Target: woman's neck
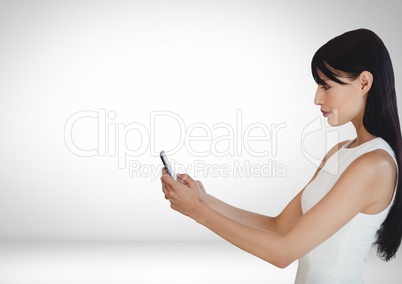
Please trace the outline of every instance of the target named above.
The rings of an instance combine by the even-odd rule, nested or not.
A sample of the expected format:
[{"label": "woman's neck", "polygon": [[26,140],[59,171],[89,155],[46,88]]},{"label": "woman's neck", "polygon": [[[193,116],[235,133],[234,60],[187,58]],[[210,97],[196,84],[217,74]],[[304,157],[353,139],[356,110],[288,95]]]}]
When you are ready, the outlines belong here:
[{"label": "woman's neck", "polygon": [[357,137],[355,141],[352,144],[351,143],[349,148],[353,148],[358,146],[375,138],[377,137],[371,134],[370,134],[364,126],[362,121],[358,123],[353,123],[354,126],[356,131]]}]

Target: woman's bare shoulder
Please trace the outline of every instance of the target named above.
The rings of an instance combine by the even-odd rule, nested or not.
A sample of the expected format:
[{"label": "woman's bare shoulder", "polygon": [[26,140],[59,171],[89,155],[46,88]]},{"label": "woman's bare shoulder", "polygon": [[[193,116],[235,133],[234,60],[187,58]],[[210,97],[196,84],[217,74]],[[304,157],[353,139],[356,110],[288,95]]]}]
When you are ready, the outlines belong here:
[{"label": "woman's bare shoulder", "polygon": [[325,162],[341,148],[349,142],[351,140],[345,140],[333,146],[327,153],[324,157],[322,164],[320,167],[321,169],[323,165],[324,167]]}]

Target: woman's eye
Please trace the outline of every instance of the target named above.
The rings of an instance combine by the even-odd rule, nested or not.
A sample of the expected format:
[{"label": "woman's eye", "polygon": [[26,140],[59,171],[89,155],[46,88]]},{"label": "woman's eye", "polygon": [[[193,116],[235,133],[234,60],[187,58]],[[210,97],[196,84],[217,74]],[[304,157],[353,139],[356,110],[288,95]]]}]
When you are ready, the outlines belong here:
[{"label": "woman's eye", "polygon": [[331,89],[330,88],[330,86],[328,85],[322,85],[321,88],[325,90]]}]

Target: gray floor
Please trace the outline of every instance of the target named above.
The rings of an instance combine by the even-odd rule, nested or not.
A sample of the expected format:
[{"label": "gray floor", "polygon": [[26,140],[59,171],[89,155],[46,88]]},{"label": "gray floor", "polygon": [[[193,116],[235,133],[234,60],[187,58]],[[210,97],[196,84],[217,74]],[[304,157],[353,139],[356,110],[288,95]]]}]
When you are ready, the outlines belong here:
[{"label": "gray floor", "polygon": [[[296,262],[284,270],[276,268],[224,242],[101,242],[32,243],[2,242],[0,246],[0,284],[37,284],[98,283],[162,283],[166,284],[219,283],[293,283],[297,266]],[[370,252],[365,272],[366,284],[385,284],[400,283],[397,277],[401,266],[401,259],[396,259],[388,263],[381,262],[375,255],[374,251]]]}]

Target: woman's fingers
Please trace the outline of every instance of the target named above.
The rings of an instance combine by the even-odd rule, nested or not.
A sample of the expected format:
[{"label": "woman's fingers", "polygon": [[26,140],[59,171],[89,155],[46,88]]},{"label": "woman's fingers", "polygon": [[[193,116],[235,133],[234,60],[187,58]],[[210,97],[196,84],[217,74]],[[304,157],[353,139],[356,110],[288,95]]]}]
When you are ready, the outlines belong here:
[{"label": "woman's fingers", "polygon": [[197,180],[196,182],[201,190],[205,191],[204,187],[202,183],[202,182]]},{"label": "woman's fingers", "polygon": [[186,184],[192,188],[195,186],[196,186],[196,181],[187,174],[178,174],[178,178]]},{"label": "woman's fingers", "polygon": [[166,188],[163,182],[162,183],[162,190],[164,194],[165,199],[169,200],[167,199],[169,199],[168,192],[166,189]]},{"label": "woman's fingers", "polygon": [[162,186],[162,190],[164,194],[165,199],[169,200],[169,192],[167,188],[166,183],[164,180],[164,178],[167,174],[168,175],[166,171],[166,170],[165,166],[162,170],[162,175],[160,179],[161,179]]}]

